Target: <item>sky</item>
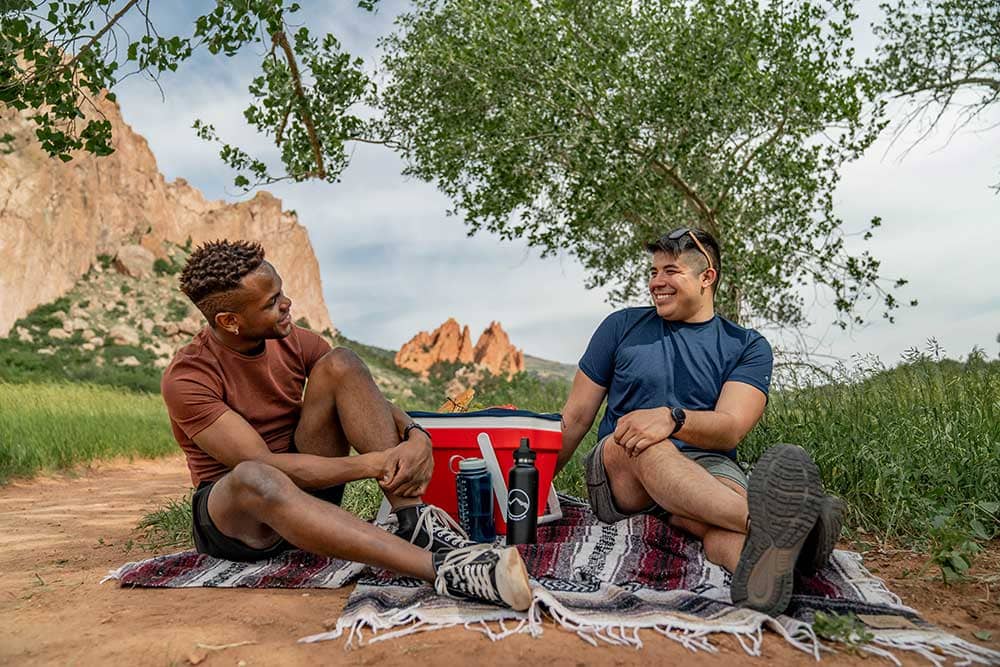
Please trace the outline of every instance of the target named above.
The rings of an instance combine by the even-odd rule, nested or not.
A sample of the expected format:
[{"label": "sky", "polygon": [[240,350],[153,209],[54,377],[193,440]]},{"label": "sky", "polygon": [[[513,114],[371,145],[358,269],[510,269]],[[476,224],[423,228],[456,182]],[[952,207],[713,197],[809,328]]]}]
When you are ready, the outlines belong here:
[{"label": "sky", "polygon": [[[537,250],[484,233],[469,238],[461,218],[446,216],[450,201],[431,183],[402,177],[403,161],[387,148],[359,144],[340,183],[279,184],[265,188],[283,200],[308,230],[318,261],[331,319],[346,337],[395,350],[419,331],[433,329],[450,316],[470,326],[474,339],[494,320],[501,322],[514,344],[529,354],[575,365],[600,320],[614,310],[601,290],[585,290],[583,269],[570,254],[542,259]],[[900,301],[919,300],[917,308],[902,308],[891,325],[873,311],[870,325],[845,332],[832,326],[833,306],[821,295],[810,308],[806,334],[817,352],[849,360],[852,355],[874,355],[887,365],[895,365],[906,348],[923,347],[933,337],[952,358],[966,355],[975,345],[996,357],[1000,330],[1000,284],[995,263],[1000,251],[1000,197],[988,188],[1000,179],[1000,127],[951,133],[942,130],[902,155],[913,142],[905,135],[892,147],[886,134],[861,159],[844,167],[835,205],[847,232],[858,232],[877,214],[884,223],[868,247],[882,262],[883,276],[910,280],[898,294]],[[262,54],[248,50],[231,59],[201,54],[160,80],[160,87],[141,77],[126,79],[116,91],[126,121],[147,139],[167,180],[183,177],[210,198],[237,201],[251,197],[232,187],[233,175],[217,156],[217,148],[197,138],[190,127],[196,118],[213,123],[223,138],[251,151],[269,149],[269,142],[247,127],[241,115],[248,102],[247,84],[258,70]],[[329,31],[373,69],[377,61],[376,39],[392,30],[392,20],[408,3],[385,1],[374,16],[357,8],[353,2],[323,3],[323,11],[307,3],[302,14],[313,32]],[[157,16],[161,34],[190,31],[189,15]],[[862,54],[872,46],[863,26],[874,15],[876,2],[862,2],[858,49]],[[1000,108],[975,128],[1000,123]],[[780,344],[780,331],[766,334]]]}]

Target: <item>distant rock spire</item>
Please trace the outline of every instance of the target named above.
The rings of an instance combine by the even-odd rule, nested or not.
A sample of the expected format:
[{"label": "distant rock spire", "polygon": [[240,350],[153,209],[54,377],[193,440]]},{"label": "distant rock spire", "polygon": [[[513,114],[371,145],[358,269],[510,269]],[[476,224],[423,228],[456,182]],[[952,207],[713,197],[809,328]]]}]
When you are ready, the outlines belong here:
[{"label": "distant rock spire", "polygon": [[522,351],[514,347],[499,322],[492,322],[473,347],[468,325],[462,326],[453,318],[449,318],[433,332],[421,331],[401,347],[395,358],[395,365],[426,375],[434,364],[443,363],[475,364],[485,368],[493,375],[512,375],[524,370],[524,356]]}]

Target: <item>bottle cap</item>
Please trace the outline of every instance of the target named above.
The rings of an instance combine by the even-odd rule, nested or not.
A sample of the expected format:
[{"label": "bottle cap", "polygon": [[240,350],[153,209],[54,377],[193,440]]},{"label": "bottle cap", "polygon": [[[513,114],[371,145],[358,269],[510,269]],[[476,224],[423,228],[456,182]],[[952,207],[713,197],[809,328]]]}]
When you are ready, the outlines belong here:
[{"label": "bottle cap", "polygon": [[515,462],[524,461],[524,462],[533,463],[536,457],[536,453],[531,450],[528,437],[522,437],[520,440],[520,445],[513,455]]},{"label": "bottle cap", "polygon": [[458,465],[460,472],[476,472],[486,470],[486,462],[481,458],[467,458],[459,461]]}]

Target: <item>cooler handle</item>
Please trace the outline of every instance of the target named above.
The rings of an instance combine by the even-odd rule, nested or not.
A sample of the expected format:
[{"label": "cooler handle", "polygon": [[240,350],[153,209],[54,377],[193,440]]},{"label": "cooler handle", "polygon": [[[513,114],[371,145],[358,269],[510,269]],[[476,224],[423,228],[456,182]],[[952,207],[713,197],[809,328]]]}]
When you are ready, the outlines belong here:
[{"label": "cooler handle", "polygon": [[[493,491],[502,513],[506,517],[508,490],[504,479],[489,435],[482,431],[477,437],[477,443],[487,468],[490,472]],[[548,523],[559,520],[563,517],[560,503],[554,485],[550,484],[549,492],[546,505],[546,513],[538,518],[538,524]]]}]

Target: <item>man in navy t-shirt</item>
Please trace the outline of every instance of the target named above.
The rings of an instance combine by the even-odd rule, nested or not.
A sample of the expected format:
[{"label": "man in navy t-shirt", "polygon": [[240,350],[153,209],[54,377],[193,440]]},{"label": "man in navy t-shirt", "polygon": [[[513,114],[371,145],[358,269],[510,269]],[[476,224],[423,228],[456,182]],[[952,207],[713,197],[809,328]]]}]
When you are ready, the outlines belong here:
[{"label": "man in navy t-shirt", "polygon": [[771,448],[759,459],[751,482],[736,461],[736,446],[763,415],[774,361],[769,343],[757,332],[740,326],[714,313],[714,297],[722,271],[718,242],[705,231],[684,228],[673,231],[647,247],[651,254],[649,286],[653,307],[623,309],[608,316],[596,330],[582,359],[563,413],[563,445],[559,460],[560,469],[572,456],[606,398],[608,404],[598,430],[599,444],[585,458],[589,500],[598,519],[611,523],[645,511],[668,512],[670,523],[702,539],[707,558],[733,572],[732,601],[774,615],[784,610],[790,599],[795,566],[809,572],[825,564],[839,535],[842,504],[822,492],[817,468],[803,449],[788,444]]}]

